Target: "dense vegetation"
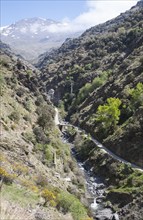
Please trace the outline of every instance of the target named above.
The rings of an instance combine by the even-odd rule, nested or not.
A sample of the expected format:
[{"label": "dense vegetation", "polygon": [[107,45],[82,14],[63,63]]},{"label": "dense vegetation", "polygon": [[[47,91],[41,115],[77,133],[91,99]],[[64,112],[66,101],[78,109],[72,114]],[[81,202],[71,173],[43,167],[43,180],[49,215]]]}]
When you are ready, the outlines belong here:
[{"label": "dense vegetation", "polygon": [[[143,161],[142,157],[143,153],[143,140],[142,136],[143,130],[142,124],[143,120],[143,70],[143,4],[141,0],[137,5],[130,10],[122,14],[116,18],[103,24],[93,27],[82,34],[79,38],[67,40],[59,49],[44,57],[37,65],[42,70],[42,74],[41,78],[48,89],[52,88],[55,89],[55,103],[59,103],[61,99],[64,104],[65,109],[68,113],[67,119],[83,128],[94,136],[99,140],[105,143],[110,149],[129,161],[133,162],[143,167]],[[118,104],[114,103],[107,104],[108,100],[118,100]]]}]

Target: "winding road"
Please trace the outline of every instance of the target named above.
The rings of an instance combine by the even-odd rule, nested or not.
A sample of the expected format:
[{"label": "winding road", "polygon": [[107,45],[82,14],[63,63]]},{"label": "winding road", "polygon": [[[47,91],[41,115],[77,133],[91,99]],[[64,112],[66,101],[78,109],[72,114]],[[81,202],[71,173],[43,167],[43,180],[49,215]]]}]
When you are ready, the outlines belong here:
[{"label": "winding road", "polygon": [[[132,168],[140,171],[143,172],[143,168],[140,167],[130,162],[129,162],[118,156],[103,145],[90,135],[91,137],[91,139],[97,146],[98,147],[113,158],[118,161],[122,163],[130,165]],[[70,126],[74,127],[77,131],[80,131],[85,133],[85,135],[89,135],[86,131],[78,127],[71,124],[69,124],[64,122],[60,122],[59,119],[59,115],[58,110],[59,109],[55,108],[55,124],[58,125],[66,126]]]}]

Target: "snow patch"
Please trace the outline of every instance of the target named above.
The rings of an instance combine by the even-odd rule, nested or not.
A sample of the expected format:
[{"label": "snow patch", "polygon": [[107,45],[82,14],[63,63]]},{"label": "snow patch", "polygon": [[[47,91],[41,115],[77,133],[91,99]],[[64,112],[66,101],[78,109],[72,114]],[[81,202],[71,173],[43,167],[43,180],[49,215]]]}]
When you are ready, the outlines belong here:
[{"label": "snow patch", "polygon": [[24,27],[20,29],[20,32],[25,33],[27,32],[27,29]]},{"label": "snow patch", "polygon": [[2,33],[2,35],[7,36],[8,36],[8,33]]},{"label": "snow patch", "polygon": [[0,31],[3,31],[4,29],[10,27],[8,26],[2,26],[4,27],[0,27]]},{"label": "snow patch", "polygon": [[46,21],[46,19],[44,18],[39,17],[40,20]]}]

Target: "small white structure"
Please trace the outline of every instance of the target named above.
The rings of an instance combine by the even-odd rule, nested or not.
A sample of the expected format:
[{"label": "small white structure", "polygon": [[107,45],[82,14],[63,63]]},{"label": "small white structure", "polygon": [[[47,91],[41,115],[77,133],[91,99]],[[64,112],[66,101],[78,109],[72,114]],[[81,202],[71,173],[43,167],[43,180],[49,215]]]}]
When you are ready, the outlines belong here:
[{"label": "small white structure", "polygon": [[48,94],[51,100],[52,99],[54,98],[54,93],[55,93],[54,89],[50,89],[48,92]]},{"label": "small white structure", "polygon": [[58,110],[59,109],[55,108],[55,125],[59,125],[60,124],[59,119],[59,115]]}]

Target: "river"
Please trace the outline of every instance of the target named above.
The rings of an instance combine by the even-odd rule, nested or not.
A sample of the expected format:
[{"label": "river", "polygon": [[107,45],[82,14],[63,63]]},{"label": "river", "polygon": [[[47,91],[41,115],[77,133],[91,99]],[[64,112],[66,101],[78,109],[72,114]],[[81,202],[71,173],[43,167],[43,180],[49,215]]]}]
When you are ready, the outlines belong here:
[{"label": "river", "polygon": [[[117,215],[118,214],[112,213],[114,212],[110,209],[112,208],[108,208],[103,205],[103,202],[105,198],[105,194],[106,186],[103,181],[103,179],[99,176],[97,176],[93,175],[92,170],[93,169],[86,169],[84,163],[82,163],[77,159],[75,150],[73,144],[71,150],[72,154],[76,160],[78,164],[79,168],[82,172],[84,177],[85,177],[86,186],[86,190],[90,196],[91,199],[89,201],[89,208],[91,211],[92,215],[95,220],[110,220],[114,219],[117,220],[119,219]],[[113,218],[113,216],[115,217],[117,218]]]},{"label": "river", "polygon": [[[76,159],[79,169],[82,171],[84,178],[85,176],[86,190],[87,192],[90,196],[89,204],[89,208],[91,211],[92,215],[95,220],[119,220],[119,215],[118,217],[117,213],[113,213],[112,209],[108,207],[105,207],[103,202],[105,198],[105,194],[106,186],[104,183],[103,179],[99,176],[101,175],[97,176],[93,175],[92,169],[90,169],[90,170],[85,167],[84,163],[81,163],[78,158],[73,144],[69,143],[66,133],[63,133],[62,141],[68,143],[71,145],[71,152],[72,156]],[[59,119],[59,115],[58,110],[59,109],[55,108],[55,125],[59,125],[60,124]]]}]

